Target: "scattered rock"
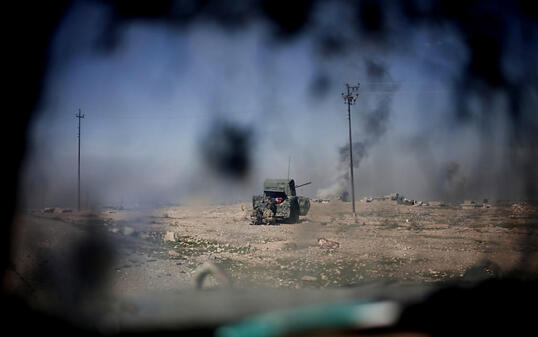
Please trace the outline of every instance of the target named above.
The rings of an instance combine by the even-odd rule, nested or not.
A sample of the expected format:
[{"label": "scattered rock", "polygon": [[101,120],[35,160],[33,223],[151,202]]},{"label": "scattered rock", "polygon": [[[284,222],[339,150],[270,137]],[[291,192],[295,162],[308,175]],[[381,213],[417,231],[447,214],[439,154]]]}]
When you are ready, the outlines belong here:
[{"label": "scattered rock", "polygon": [[394,200],[398,200],[399,194],[400,193],[392,193],[386,196],[391,200],[396,201]]},{"label": "scattered rock", "polygon": [[179,256],[179,253],[174,250],[169,250],[168,253],[169,256],[173,256],[175,257]]},{"label": "scattered rock", "polygon": [[317,281],[317,277],[306,275],[302,277],[301,280],[304,281]]},{"label": "scattered rock", "polygon": [[169,241],[170,242],[174,242],[178,241],[178,236],[176,232],[173,232],[169,231],[165,233],[164,240],[165,242]]},{"label": "scattered rock", "polygon": [[466,200],[459,206],[464,209],[469,209],[478,208],[482,207],[482,205],[472,200]]},{"label": "scattered rock", "polygon": [[526,203],[522,202],[520,203],[514,203],[511,208],[514,215],[525,215],[533,213],[534,210],[533,210],[532,206],[531,206]]},{"label": "scattered rock", "polygon": [[400,201],[400,202],[405,205],[413,205],[415,204],[415,200],[404,198]]},{"label": "scattered rock", "polygon": [[318,245],[323,249],[333,250],[334,249],[339,248],[340,244],[338,242],[324,238],[319,238],[318,241]]}]

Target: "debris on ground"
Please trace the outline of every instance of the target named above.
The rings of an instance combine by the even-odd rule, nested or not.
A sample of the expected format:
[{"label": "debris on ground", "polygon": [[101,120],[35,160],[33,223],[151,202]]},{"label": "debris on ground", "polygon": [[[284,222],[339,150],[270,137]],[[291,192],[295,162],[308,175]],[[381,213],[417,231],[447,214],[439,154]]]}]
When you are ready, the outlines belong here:
[{"label": "debris on ground", "polygon": [[389,200],[396,201],[403,200],[404,198],[404,196],[399,194],[400,193],[392,193],[384,197]]},{"label": "debris on ground", "polygon": [[166,241],[175,242],[178,240],[178,233],[170,231],[166,232],[163,239],[166,243]]},{"label": "debris on ground", "polygon": [[405,198],[402,194],[398,193],[393,193],[380,197],[363,197],[359,202],[366,203],[370,203],[376,201],[376,202],[385,201],[393,201],[399,204],[411,206],[428,206],[431,204],[428,202],[418,200]]},{"label": "debris on ground", "polygon": [[328,250],[333,250],[339,248],[340,245],[339,242],[333,241],[334,240],[329,240],[325,238],[319,238],[318,240],[318,244],[320,247],[320,248]]},{"label": "debris on ground", "polygon": [[521,203],[516,203],[512,204],[511,209],[513,214],[516,215],[524,215],[533,213],[534,209],[533,207],[524,202],[519,202]]},{"label": "debris on ground", "polygon": [[482,206],[482,204],[478,203],[473,200],[466,200],[460,205],[462,209],[468,209],[481,208]]},{"label": "debris on ground", "polygon": [[415,204],[415,200],[405,198],[404,197],[401,201],[402,204],[407,205],[413,205]]}]

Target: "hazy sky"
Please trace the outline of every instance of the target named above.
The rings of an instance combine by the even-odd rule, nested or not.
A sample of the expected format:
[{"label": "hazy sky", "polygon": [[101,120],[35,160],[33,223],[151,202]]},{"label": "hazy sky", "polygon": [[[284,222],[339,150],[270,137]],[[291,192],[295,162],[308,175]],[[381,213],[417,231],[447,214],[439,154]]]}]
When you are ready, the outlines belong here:
[{"label": "hazy sky", "polygon": [[[372,143],[356,171],[357,197],[399,192],[411,198],[436,198],[444,191],[464,186],[485,164],[489,168],[481,175],[483,180],[494,179],[506,169],[505,134],[502,111],[506,104],[501,95],[490,114],[495,131],[486,143],[476,131],[479,126],[452,127],[451,79],[467,57],[457,35],[447,28],[437,35],[419,27],[404,42],[394,41],[390,52],[354,40],[351,51],[337,57],[325,57],[318,52],[312,35],[304,34],[285,42],[275,41],[264,21],[255,22],[240,30],[231,32],[205,20],[181,30],[160,24],[137,22],[127,24],[115,49],[107,52],[95,47],[108,13],[106,9],[83,3],[76,4],[62,23],[54,40],[42,104],[34,119],[30,134],[31,150],[28,155],[25,186],[30,207],[54,205],[73,206],[76,199],[76,111],[80,108],[85,115],[82,124],[82,168],[83,204],[135,204],[184,201],[194,196],[216,201],[249,200],[252,193],[261,192],[263,177],[286,177],[290,156],[292,177],[299,183],[312,180],[301,192],[310,196],[335,184],[341,169],[338,150],[348,142],[346,107],[340,95],[347,83],[361,82],[358,104],[351,108],[355,141],[362,141],[367,135],[365,116],[370,116],[384,98],[390,97],[389,111],[381,133]],[[231,123],[251,132],[252,169],[246,179],[238,183],[220,178],[207,168],[200,152],[200,141],[209,135],[216,120]],[[383,66],[383,81],[396,84],[396,90],[385,90],[387,84],[372,81],[367,68],[368,61]],[[496,189],[473,190],[472,197],[495,197]],[[454,175],[444,180],[446,167],[452,167]],[[327,13],[318,17],[329,22],[336,19]],[[319,79],[323,90],[313,90]]]}]

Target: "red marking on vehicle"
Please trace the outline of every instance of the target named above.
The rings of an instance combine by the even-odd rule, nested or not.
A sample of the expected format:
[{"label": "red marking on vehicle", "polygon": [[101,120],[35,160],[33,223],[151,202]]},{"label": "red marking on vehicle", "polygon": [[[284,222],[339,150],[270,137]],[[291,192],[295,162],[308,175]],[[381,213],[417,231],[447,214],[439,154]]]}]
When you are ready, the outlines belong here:
[{"label": "red marking on vehicle", "polygon": [[283,200],[283,198],[281,197],[276,197],[275,200],[277,204],[280,204]]}]

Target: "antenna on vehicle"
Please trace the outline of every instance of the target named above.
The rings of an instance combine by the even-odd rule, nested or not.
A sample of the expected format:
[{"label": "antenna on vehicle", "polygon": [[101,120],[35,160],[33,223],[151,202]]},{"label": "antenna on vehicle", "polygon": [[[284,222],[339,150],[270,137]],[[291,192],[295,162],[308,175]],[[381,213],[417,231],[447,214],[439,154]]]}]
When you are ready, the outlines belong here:
[{"label": "antenna on vehicle", "polygon": [[287,178],[289,181],[290,177],[290,170],[291,156],[289,156],[288,165],[288,171]]}]

